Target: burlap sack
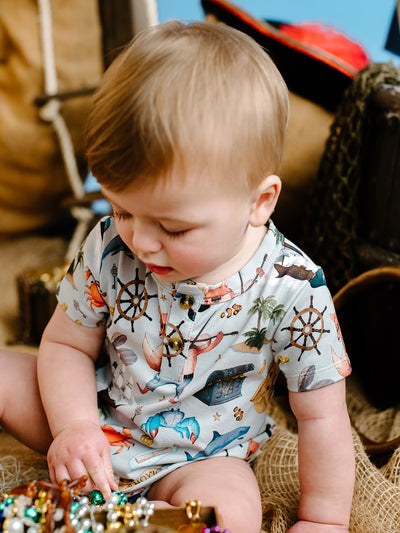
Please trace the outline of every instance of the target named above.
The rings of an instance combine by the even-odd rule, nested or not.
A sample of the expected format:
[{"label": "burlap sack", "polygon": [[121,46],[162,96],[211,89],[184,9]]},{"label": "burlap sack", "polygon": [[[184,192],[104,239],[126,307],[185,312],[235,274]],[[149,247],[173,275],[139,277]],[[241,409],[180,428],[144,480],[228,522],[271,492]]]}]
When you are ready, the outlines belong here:
[{"label": "burlap sack", "polygon": [[[296,428],[285,399],[280,398],[270,401],[269,412],[277,422],[277,427],[271,439],[264,447],[261,455],[256,459],[254,469],[260,487],[263,509],[263,529],[271,533],[285,533],[296,520],[300,494],[297,465],[297,435]],[[400,449],[396,450],[386,465],[379,468],[370,460],[355,429],[353,433],[356,459],[356,476],[350,527],[350,533],[393,533],[400,532]],[[350,379],[348,398],[358,398],[358,407],[362,405],[360,417],[366,418],[370,416],[370,405]],[[378,439],[383,436],[375,435]],[[353,406],[350,405],[350,414]],[[382,416],[387,418],[387,413]]]},{"label": "burlap sack", "polygon": [[[57,139],[51,126],[41,121],[33,101],[44,89],[43,64],[37,1],[33,0],[1,0],[0,17],[0,224],[0,237],[36,229],[57,219],[60,213],[60,200],[71,194],[64,168]],[[59,91],[67,91],[97,85],[102,72],[101,32],[98,17],[96,0],[58,0],[51,2],[53,25],[54,49],[59,86]],[[81,97],[67,102],[62,106],[62,112],[70,132],[78,158],[84,148],[82,135],[90,98]]]},{"label": "burlap sack", "polygon": [[297,241],[301,240],[302,221],[304,217],[305,207],[309,201],[310,193],[315,180],[334,117],[332,112],[313,102],[290,91],[289,95],[290,103],[290,111],[288,129],[281,168],[279,173],[282,180],[282,190],[274,216],[274,220],[281,231],[291,239]]}]

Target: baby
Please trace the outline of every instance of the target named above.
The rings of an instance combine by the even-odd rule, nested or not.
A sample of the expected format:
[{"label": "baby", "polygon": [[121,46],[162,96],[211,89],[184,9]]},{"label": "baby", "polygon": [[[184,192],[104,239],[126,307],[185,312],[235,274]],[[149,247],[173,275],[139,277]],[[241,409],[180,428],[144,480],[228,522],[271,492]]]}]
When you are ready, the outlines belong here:
[{"label": "baby", "polygon": [[298,422],[300,501],[298,521],[289,532],[348,532],[354,477],[353,441],[345,401],[345,378],[351,371],[331,298],[321,269],[281,234],[270,219],[281,191],[280,166],[288,114],[288,94],[283,79],[266,52],[247,36],[224,25],[200,22],[191,24],[170,21],[141,32],[109,68],[95,96],[87,130],[88,162],[114,212],[101,220],[90,233],[61,284],[58,296],[59,304],[44,333],[37,357],[1,352],[0,409],[1,424],[30,447],[47,452],[50,475],[54,482],[89,475],[88,491],[96,486],[106,496],[118,487],[131,494],[142,494],[159,505],[184,507],[186,499],[199,499],[203,505],[214,505],[231,533],[260,533],[262,512],[258,486],[250,464],[273,434],[274,422],[267,414],[267,405],[279,370],[286,376],[290,404]]}]

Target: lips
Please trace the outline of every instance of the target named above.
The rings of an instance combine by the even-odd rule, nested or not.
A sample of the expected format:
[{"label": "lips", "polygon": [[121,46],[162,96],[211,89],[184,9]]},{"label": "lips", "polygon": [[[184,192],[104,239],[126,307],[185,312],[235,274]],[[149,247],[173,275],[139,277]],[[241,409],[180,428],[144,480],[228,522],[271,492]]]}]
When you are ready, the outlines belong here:
[{"label": "lips", "polygon": [[173,269],[169,267],[165,267],[159,266],[152,264],[146,264],[146,267],[152,272],[158,275],[165,275],[171,272],[172,272]]}]

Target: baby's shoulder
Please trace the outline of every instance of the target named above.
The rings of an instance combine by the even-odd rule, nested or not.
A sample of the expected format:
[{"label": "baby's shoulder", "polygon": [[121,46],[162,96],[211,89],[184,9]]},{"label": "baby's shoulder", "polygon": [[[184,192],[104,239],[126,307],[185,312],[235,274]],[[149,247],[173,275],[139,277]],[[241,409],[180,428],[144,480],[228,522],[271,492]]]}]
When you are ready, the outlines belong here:
[{"label": "baby's shoulder", "polygon": [[301,280],[305,280],[315,276],[315,272],[322,271],[321,267],[314,262],[302,249],[278,231],[272,223],[268,231],[272,234],[274,242],[273,250],[270,250],[268,266],[271,272],[278,276],[278,279],[283,279],[287,276]]}]

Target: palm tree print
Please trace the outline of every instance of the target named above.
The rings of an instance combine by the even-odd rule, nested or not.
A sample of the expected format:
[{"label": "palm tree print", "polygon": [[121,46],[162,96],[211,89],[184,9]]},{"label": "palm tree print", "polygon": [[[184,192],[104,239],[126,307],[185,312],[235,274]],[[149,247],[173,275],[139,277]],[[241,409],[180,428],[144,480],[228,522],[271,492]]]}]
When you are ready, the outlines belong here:
[{"label": "palm tree print", "polygon": [[283,304],[278,304],[274,296],[269,296],[267,297],[260,297],[254,300],[254,305],[249,310],[249,314],[258,314],[257,327],[252,328],[250,331],[243,333],[247,338],[245,342],[246,345],[261,350],[264,344],[267,328],[265,327],[261,328],[262,321],[271,320],[273,324],[277,321],[282,319],[285,312]]}]

